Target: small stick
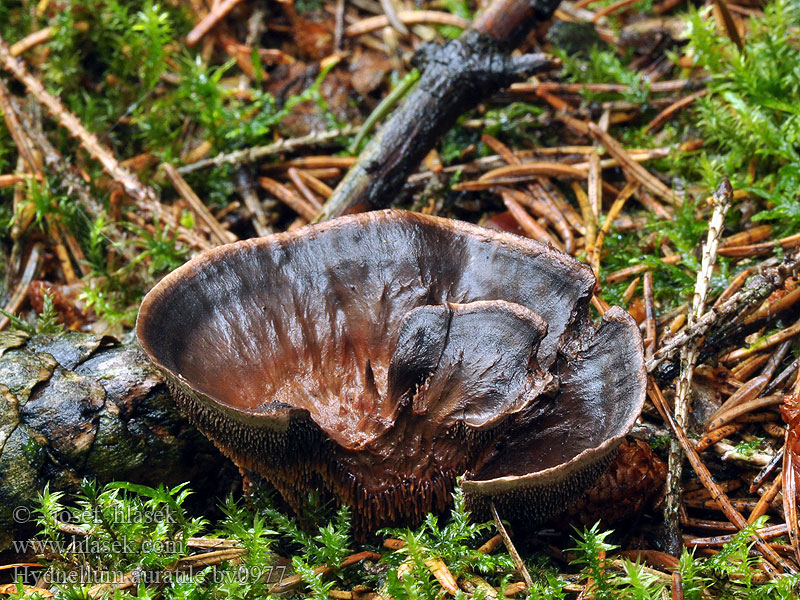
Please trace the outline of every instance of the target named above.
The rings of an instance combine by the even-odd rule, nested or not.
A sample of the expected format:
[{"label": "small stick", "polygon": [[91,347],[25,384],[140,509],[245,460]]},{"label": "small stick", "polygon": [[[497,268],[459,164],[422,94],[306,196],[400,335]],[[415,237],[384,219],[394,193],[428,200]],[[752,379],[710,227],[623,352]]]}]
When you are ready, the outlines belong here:
[{"label": "small stick", "polygon": [[727,4],[726,0],[714,0],[714,12],[728,36],[736,45],[739,51],[742,52],[744,48],[744,45]]},{"label": "small stick", "polygon": [[597,235],[591,263],[596,276],[599,276],[599,271],[600,257],[606,235],[610,232],[613,222],[621,211],[628,199],[637,191],[639,183],[629,181],[617,197],[607,213],[604,223]]},{"label": "small stick", "polygon": [[341,51],[344,28],[345,4],[345,0],[336,0],[334,19],[335,23],[334,30],[334,51],[337,52]]},{"label": "small stick", "polygon": [[[563,242],[564,251],[569,254],[573,254],[575,249],[574,237],[568,222],[564,216],[552,201],[546,194],[539,184],[528,184],[528,194],[509,189],[509,190],[518,201],[523,204],[535,215],[544,219],[549,222],[554,231],[556,231]],[[538,197],[532,197],[533,194]]]},{"label": "small stick", "polygon": [[557,188],[553,186],[549,179],[542,177],[537,179],[538,184],[553,202],[558,210],[563,214],[572,228],[580,235],[585,235],[585,227],[581,216],[567,200],[563,193]]},{"label": "small stick", "polygon": [[[22,275],[4,310],[8,313],[13,315],[17,312],[27,296],[30,284],[37,276],[42,265],[44,246],[41,242],[36,242],[32,248]],[[4,329],[10,321],[9,317],[0,313],[0,331]]]},{"label": "small stick", "polygon": [[[724,218],[732,203],[733,191],[727,178],[722,180],[713,196],[714,208],[708,229],[707,237],[695,286],[692,307],[688,314],[687,326],[695,325],[704,312],[713,266],[716,261],[718,244],[724,227]],[[678,531],[679,527],[676,508],[680,501],[680,483],[682,475],[682,457],[679,443],[674,438],[671,443],[668,459],[667,492],[665,503],[665,519],[668,532],[668,541],[672,543],[673,554],[679,551],[680,538]],[[686,428],[691,401],[690,392],[695,366],[699,353],[696,339],[681,347],[680,358],[681,366],[674,411],[675,419],[680,427]],[[722,425],[726,423],[715,423],[714,428]]]},{"label": "small stick", "polygon": [[670,220],[673,218],[673,212],[671,208],[663,205],[653,197],[650,193],[643,189],[641,189],[637,195],[637,199],[645,208],[653,213],[660,218]]},{"label": "small stick", "polygon": [[394,538],[388,538],[383,541],[383,547],[394,551],[398,550],[406,546],[406,541]]},{"label": "small stick", "polygon": [[458,585],[450,570],[440,557],[426,559],[425,564],[437,580],[442,588],[448,593],[455,596],[459,591]]},{"label": "small stick", "polygon": [[[702,485],[695,481],[696,482],[691,482],[685,486],[686,491],[683,496],[683,499],[687,502],[691,502],[704,501],[710,498],[710,494],[706,488],[702,487]],[[727,480],[717,482],[720,489],[727,493],[737,490],[742,487],[743,484],[741,480],[737,479]],[[693,489],[688,488],[693,485]]]},{"label": "small stick", "polygon": [[24,182],[28,179],[28,175],[23,174],[19,173],[13,173],[9,174],[0,175],[0,189],[14,186],[18,183]]},{"label": "small stick", "polygon": [[695,448],[698,453],[703,452],[723,439],[744,428],[744,424],[740,423],[736,423],[716,428],[709,431],[697,442]]},{"label": "small stick", "polygon": [[301,179],[312,189],[324,198],[327,199],[333,193],[333,189],[326,184],[320,179],[307,170],[298,170],[297,172]]},{"label": "small stick", "polygon": [[719,362],[728,362],[735,361],[748,356],[754,353],[789,339],[800,333],[800,319],[790,327],[781,331],[771,335],[764,339],[759,340],[750,346],[733,351],[724,355],[719,358]]},{"label": "small stick", "polygon": [[684,600],[684,594],[681,574],[679,570],[672,571],[672,600]]},{"label": "small stick", "polygon": [[770,302],[766,302],[758,309],[749,315],[744,319],[744,323],[748,324],[756,322],[762,319],[769,318],[791,307],[800,300],[800,286],[781,296]]},{"label": "small stick", "polygon": [[[397,11],[397,17],[400,22],[406,25],[428,24],[433,25],[447,25],[466,30],[470,25],[470,21],[449,13],[429,10],[412,10],[410,11]],[[390,20],[386,15],[382,15],[364,19],[344,29],[344,37],[349,38],[358,36],[378,30],[390,25]]]},{"label": "small stick", "polygon": [[[220,154],[215,157],[201,160],[178,168],[178,172],[184,175],[197,170],[214,166],[218,167],[227,164],[247,164],[256,162],[261,159],[286,152],[291,152],[305,147],[319,145],[331,142],[337,138],[350,136],[360,131],[360,127],[351,125],[341,129],[317,133],[313,133],[296,138],[283,139],[268,145],[245,149],[225,154]],[[349,167],[349,163],[343,166]]]},{"label": "small stick", "polygon": [[724,238],[720,241],[720,247],[737,246],[757,243],[770,237],[772,233],[772,227],[769,225],[760,225],[737,233],[733,234]]},{"label": "small stick", "polygon": [[[303,580],[301,575],[292,575],[271,586],[268,591],[271,594],[277,594],[287,592],[302,584]],[[363,551],[351,555],[347,557],[340,563],[339,568],[342,569],[356,564],[365,560],[371,560],[377,562],[382,558],[380,554],[369,551]],[[325,575],[331,572],[332,568],[324,564],[314,568],[315,574],[321,574]]]},{"label": "small stick", "polygon": [[684,313],[682,313],[677,315],[671,320],[667,326],[671,333],[674,333],[680,330],[685,323],[687,319],[687,315]]},{"label": "small stick", "polygon": [[277,164],[266,164],[261,166],[261,170],[266,172],[275,171],[284,171],[293,166],[299,168],[309,169],[328,168],[348,168],[352,166],[358,158],[354,157],[317,156],[306,156],[297,158]]},{"label": "small stick", "polygon": [[771,393],[785,388],[789,381],[796,377],[800,363],[800,359],[795,359],[776,377],[772,381],[767,387],[765,391],[767,393]]},{"label": "small stick", "polygon": [[529,589],[533,587],[534,583],[526,567],[524,562],[515,547],[504,525],[501,520],[493,501],[491,505],[494,521],[499,533],[502,538],[507,550],[511,556],[519,576],[520,575]]},{"label": "small stick", "polygon": [[[505,93],[511,92],[519,94],[530,93],[535,93],[540,89],[548,92],[573,94],[585,91],[604,93],[625,93],[631,91],[631,86],[623,84],[591,83],[576,83],[542,82],[538,83],[518,82],[511,85]],[[663,93],[678,92],[703,86],[710,81],[710,77],[693,80],[685,79],[654,82],[650,85],[650,93]]]},{"label": "small stick", "polygon": [[721,427],[743,415],[747,414],[752,411],[770,406],[779,406],[783,401],[784,397],[781,393],[776,395],[768,396],[753,399],[742,403],[722,413],[711,421],[708,425],[709,429],[715,429]]},{"label": "small stick", "polygon": [[[519,194],[514,191],[508,190],[518,201],[524,204],[536,214],[548,220],[564,242],[564,251],[570,254],[574,254],[574,237],[565,216],[561,212],[556,204],[543,187],[538,183],[527,184],[528,191],[532,196],[542,198],[541,202],[524,194]],[[509,164],[521,165],[521,159],[504,144],[489,134],[482,134],[482,142],[491,148],[504,160]]]},{"label": "small stick", "polygon": [[298,171],[295,167],[290,167],[287,172],[288,175],[301,195],[306,199],[311,206],[318,210],[321,209],[322,205],[305,183],[303,179],[299,176]]},{"label": "small stick", "polygon": [[268,177],[260,177],[259,182],[262,188],[263,188],[272,194],[309,222],[314,220],[318,212],[316,209],[307,202],[299,197],[290,190],[275,180]]},{"label": "small stick", "polygon": [[306,173],[322,181],[338,179],[342,176],[342,169],[331,167],[329,168],[311,168],[305,169]]},{"label": "small stick", "polygon": [[501,534],[497,534],[488,540],[482,545],[478,548],[478,552],[485,554],[489,554],[495,551],[503,542],[503,538]]},{"label": "small stick", "polygon": [[252,216],[252,223],[254,228],[259,236],[263,237],[272,233],[271,227],[268,225],[266,214],[253,186],[251,177],[245,168],[241,168],[236,171],[234,179],[238,190]]},{"label": "small stick", "polygon": [[605,132],[594,123],[590,122],[588,123],[589,132],[597,141],[601,143],[612,156],[617,159],[630,176],[638,181],[647,189],[655,195],[660,197],[669,203],[674,204],[676,200],[674,193],[659,180],[638,163],[632,159],[619,142],[618,142],[609,134]]},{"label": "small stick", "polygon": [[797,490],[797,461],[800,438],[798,436],[798,422],[795,414],[800,403],[800,373],[799,371],[791,395],[786,398],[786,402],[782,409],[782,415],[788,426],[785,438],[783,466],[784,484],[782,498],[785,519],[789,529],[789,535],[796,559],[800,562],[800,523],[798,523]]},{"label": "small stick", "polygon": [[404,23],[398,18],[397,11],[392,0],[380,0],[380,4],[390,25],[403,35],[408,35],[409,32]]},{"label": "small stick", "polygon": [[10,54],[15,57],[20,55],[35,47],[52,39],[55,35],[56,31],[56,27],[46,27],[29,35],[13,44],[10,48]]},{"label": "small stick", "polygon": [[652,273],[648,271],[644,274],[643,281],[643,294],[645,306],[646,323],[645,330],[646,332],[644,342],[646,359],[651,359],[654,353],[657,343],[657,333],[653,292],[653,286]]},{"label": "small stick", "polygon": [[[633,275],[638,275],[646,272],[650,272],[652,268],[650,264],[643,263],[638,264],[615,271],[607,275],[605,279],[607,283],[612,283],[624,280]],[[660,261],[667,265],[677,264],[681,259],[680,255],[676,254],[661,258]]]},{"label": "small stick", "polygon": [[780,425],[774,421],[767,421],[762,423],[762,428],[769,436],[777,438],[783,438],[785,435],[786,428]]},{"label": "small stick", "polygon": [[724,413],[737,406],[752,400],[760,395],[764,390],[774,374],[778,366],[785,356],[791,344],[791,340],[787,340],[769,357],[766,365],[762,373],[757,376],[752,378],[742,385],[711,415],[710,420],[713,422]]},{"label": "small stick", "polygon": [[74,284],[79,280],[73,267],[57,222],[51,215],[46,215],[45,220],[48,226],[48,230],[53,240],[56,253],[64,278],[69,285]]},{"label": "small stick", "polygon": [[657,351],[652,360],[648,360],[645,367],[651,373],[663,362],[672,356],[676,351],[690,340],[703,336],[716,324],[732,318],[740,313],[743,308],[759,303],[785,281],[787,277],[794,275],[800,268],[800,255],[794,255],[779,265],[767,268],[758,276],[754,276],[740,291],[731,296],[728,300],[717,307],[713,307],[700,318],[694,326],[687,327],[673,336]]},{"label": "small stick", "polygon": [[17,115],[10,101],[10,94],[4,82],[0,78],[0,109],[9,132],[20,155],[26,164],[28,169],[32,173],[40,173],[39,161],[35,157],[29,138],[25,133],[17,117]]},{"label": "small stick", "polygon": [[587,186],[588,192],[589,202],[596,222],[599,223],[599,217],[602,211],[602,175],[601,171],[599,153],[596,151],[589,155],[589,165]]},{"label": "small stick", "polygon": [[686,96],[675,102],[664,109],[655,117],[651,120],[645,128],[643,133],[649,133],[659,129],[679,110],[689,105],[699,98],[708,94],[707,89]]},{"label": "small stick", "polygon": [[737,532],[738,530],[735,525],[734,525],[728,521],[715,521],[715,520],[691,518],[684,515],[681,516],[681,522],[685,527],[689,527],[697,529],[706,530]]},{"label": "small stick", "polygon": [[593,293],[591,300],[592,305],[598,312],[602,316],[610,309],[610,305],[603,300],[599,297]]},{"label": "small stick", "polygon": [[800,524],[798,524],[797,492],[796,477],[796,467],[798,443],[798,438],[796,430],[791,425],[786,433],[783,458],[783,486],[782,501],[785,519],[788,526],[788,532],[791,544],[794,549],[796,559],[800,562]]},{"label": "small stick", "polygon": [[164,163],[163,168],[168,177],[179,194],[189,205],[195,213],[209,228],[219,244],[225,244],[239,239],[234,234],[223,229],[219,222],[195,193],[189,185],[171,164]]},{"label": "small stick", "polygon": [[243,0],[223,0],[206,15],[190,32],[187,36],[186,40],[187,46],[192,46],[201,40],[203,36],[207,33],[223,18],[238,4]]},{"label": "small stick", "polygon": [[[663,147],[647,150],[637,150],[633,149],[628,151],[629,158],[637,163],[647,161],[659,158],[663,158],[675,152],[675,147]],[[599,167],[603,170],[620,166],[620,162],[615,158],[606,158],[599,161]],[[591,166],[589,161],[572,163],[574,164],[570,165],[579,170],[588,172]]]},{"label": "small stick", "polygon": [[759,368],[770,359],[770,353],[763,353],[758,355],[754,355],[746,359],[731,369],[731,374],[739,381],[744,382],[748,381]]},{"label": "small stick", "polygon": [[[702,538],[688,538],[684,544],[688,547],[708,547],[721,546],[731,542],[735,534],[715,536]],[[767,540],[787,534],[787,524],[777,524],[757,530],[758,534],[765,540]]]},{"label": "small stick", "polygon": [[641,277],[636,277],[626,288],[622,296],[623,300],[626,305],[630,304],[632,298],[640,281],[641,281]]},{"label": "small stick", "polygon": [[727,246],[719,251],[720,255],[728,257],[749,257],[767,253],[775,250],[779,244],[784,250],[800,246],[800,233],[776,240],[741,246]]},{"label": "small stick", "polygon": [[782,486],[783,474],[779,473],[768,489],[767,488],[748,518],[748,523],[751,524],[766,513],[767,510],[775,499]]},{"label": "small stick", "polygon": [[597,223],[592,210],[588,196],[581,186],[578,182],[572,182],[572,188],[576,196],[580,209],[585,231],[584,240],[584,251],[587,256],[593,251],[597,233]]},{"label": "small stick", "polygon": [[480,182],[491,182],[499,179],[511,177],[536,176],[570,177],[580,179],[586,179],[586,173],[567,164],[545,161],[523,163],[518,165],[508,165],[491,170],[483,174],[478,180]]},{"label": "small stick", "polygon": [[559,246],[553,237],[531,217],[507,190],[501,190],[500,194],[506,207],[517,222],[525,231],[530,237],[543,243],[550,243],[556,246]]},{"label": "small stick", "polygon": [[571,225],[567,216],[561,209],[556,201],[547,191],[542,184],[537,182],[529,186],[535,197],[540,198],[549,210],[546,216],[564,242],[564,248],[567,253],[571,254],[575,254],[575,239],[573,234]]},{"label": "small stick", "polygon": [[528,588],[526,582],[514,582],[505,587],[502,591],[504,597],[513,597],[520,593],[525,592]]}]

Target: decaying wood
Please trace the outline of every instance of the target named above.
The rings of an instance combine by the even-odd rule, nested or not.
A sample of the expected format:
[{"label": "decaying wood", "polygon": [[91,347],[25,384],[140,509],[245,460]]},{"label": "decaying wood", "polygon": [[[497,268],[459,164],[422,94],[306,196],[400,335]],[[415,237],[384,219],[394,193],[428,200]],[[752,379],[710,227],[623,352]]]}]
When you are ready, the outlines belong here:
[{"label": "decaying wood", "polygon": [[362,152],[357,163],[353,166],[325,204],[317,220],[326,220],[363,207],[378,208],[385,206],[402,186],[406,178],[417,166],[442,134],[452,126],[458,116],[490,94],[524,76],[549,68],[554,63],[545,56],[539,54],[511,57],[505,52],[518,44],[522,35],[537,21],[549,17],[561,0],[496,0],[483,15],[457,39],[440,46],[425,45],[415,57],[416,66],[423,70],[419,83]]},{"label": "decaying wood", "polygon": [[123,480],[156,486],[162,483],[173,485],[189,480],[202,510],[214,508],[217,497],[239,487],[237,471],[179,412],[162,378],[142,352],[135,347],[120,344],[113,339],[72,332],[51,336],[38,335],[31,337],[19,332],[2,332],[0,336],[0,487],[0,550],[4,549],[14,535],[27,531],[35,522],[20,517],[35,509],[35,496],[48,482],[53,490],[74,490],[84,477],[104,482]]}]

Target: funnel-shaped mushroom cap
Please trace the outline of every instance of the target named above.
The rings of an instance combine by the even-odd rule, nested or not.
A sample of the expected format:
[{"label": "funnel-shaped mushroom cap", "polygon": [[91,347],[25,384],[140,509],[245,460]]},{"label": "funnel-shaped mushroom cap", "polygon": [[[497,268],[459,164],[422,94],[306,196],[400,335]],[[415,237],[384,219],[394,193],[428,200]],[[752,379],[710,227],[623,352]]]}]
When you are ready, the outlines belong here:
[{"label": "funnel-shaped mushroom cap", "polygon": [[554,371],[560,385],[553,402],[541,405],[538,411],[531,411],[516,425],[526,431],[526,436],[509,436],[501,452],[493,452],[464,478],[462,485],[473,510],[485,509],[489,499],[504,509],[502,514],[507,515],[520,512],[519,506],[524,506],[526,516],[536,521],[541,520],[591,484],[610,462],[617,447],[638,416],[625,401],[629,390],[643,391],[646,385],[642,348],[637,325],[626,312],[614,306],[605,315],[594,336],[585,338],[557,361]]},{"label": "funnel-shaped mushroom cap", "polygon": [[258,472],[272,482],[292,506],[301,508],[309,491],[318,490],[354,507],[355,524],[363,531],[385,524],[417,521],[428,511],[445,509],[457,476],[468,472],[464,487],[477,508],[486,496],[513,503],[519,495],[538,517],[553,511],[550,490],[565,488],[577,494],[593,478],[637,417],[644,399],[644,374],[639,331],[625,311],[611,310],[597,331],[586,316],[594,278],[590,270],[563,253],[523,238],[441,218],[391,210],[350,216],[284,234],[228,245],[206,252],[164,278],[144,299],[136,325],[141,345],[167,377],[183,407],[199,428],[241,467]]}]

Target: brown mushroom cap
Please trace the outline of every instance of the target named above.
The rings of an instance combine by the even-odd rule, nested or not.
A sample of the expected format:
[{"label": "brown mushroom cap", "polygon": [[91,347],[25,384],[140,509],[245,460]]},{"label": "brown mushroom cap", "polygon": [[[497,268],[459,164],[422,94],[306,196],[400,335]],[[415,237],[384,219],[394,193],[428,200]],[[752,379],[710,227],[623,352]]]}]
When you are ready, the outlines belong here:
[{"label": "brown mushroom cap", "polygon": [[394,210],[349,216],[279,235],[232,244],[206,252],[164,278],[144,299],[137,322],[137,334],[143,347],[170,382],[183,407],[199,428],[241,467],[258,472],[271,481],[294,508],[301,508],[309,490],[318,489],[353,507],[357,527],[367,530],[384,524],[414,521],[448,504],[456,476],[469,472],[464,491],[478,500],[487,494],[512,501],[516,490],[563,487],[563,477],[553,473],[583,474],[570,490],[593,476],[638,415],[645,395],[639,331],[624,311],[612,310],[596,333],[587,315],[594,278],[590,270],[563,253],[529,240],[455,221]]}]

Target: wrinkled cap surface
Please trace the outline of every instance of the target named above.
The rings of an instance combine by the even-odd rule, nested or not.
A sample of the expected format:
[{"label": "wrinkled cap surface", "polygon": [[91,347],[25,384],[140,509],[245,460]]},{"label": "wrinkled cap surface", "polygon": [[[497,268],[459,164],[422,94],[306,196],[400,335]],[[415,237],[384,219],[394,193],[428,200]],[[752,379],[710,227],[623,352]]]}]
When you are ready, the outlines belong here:
[{"label": "wrinkled cap surface", "polygon": [[596,475],[639,413],[644,397],[644,373],[639,329],[625,311],[612,309],[597,329],[588,318],[588,304],[595,281],[590,270],[563,253],[527,239],[454,221],[394,209],[349,216],[282,234],[228,245],[206,252],[164,278],[144,299],[137,322],[137,334],[143,347],[170,382],[180,403],[199,428],[241,467],[258,472],[273,483],[294,508],[300,509],[308,491],[319,490],[350,506],[364,530],[389,523],[410,522],[447,505],[457,476],[467,473],[463,487],[478,510],[486,498],[514,504],[521,497],[573,494]]}]

